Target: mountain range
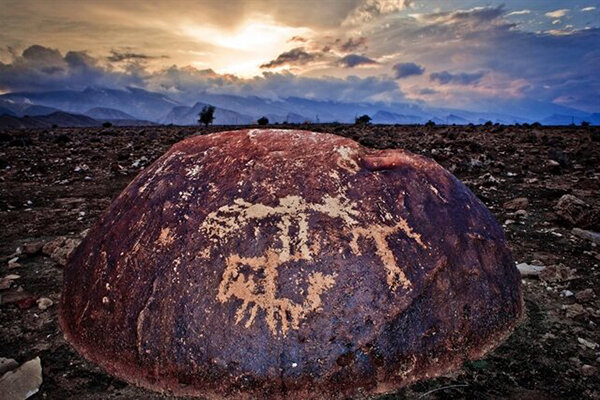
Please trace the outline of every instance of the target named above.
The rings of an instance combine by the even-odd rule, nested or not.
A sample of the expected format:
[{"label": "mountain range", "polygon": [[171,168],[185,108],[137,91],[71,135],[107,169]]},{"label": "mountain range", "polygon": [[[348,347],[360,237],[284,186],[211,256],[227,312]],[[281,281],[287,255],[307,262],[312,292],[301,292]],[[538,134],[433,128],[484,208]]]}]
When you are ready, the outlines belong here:
[{"label": "mountain range", "polygon": [[[0,95],[0,127],[51,125],[69,126],[96,126],[108,121],[115,125],[170,124],[179,125],[197,125],[198,113],[208,104],[216,107],[214,124],[224,125],[251,124],[264,115],[271,123],[336,122],[346,123],[353,122],[356,116],[365,114],[370,115],[374,124],[420,124],[430,120],[440,124],[479,124],[489,120],[503,124],[540,122],[547,125],[565,125],[587,121],[595,125],[600,124],[600,115],[550,103],[544,103],[527,100],[499,101],[488,104],[481,104],[481,108],[491,110],[486,112],[449,108],[431,107],[425,104],[409,102],[384,103],[380,102],[341,102],[292,97],[281,99],[271,99],[255,96],[242,96],[229,94],[199,93],[195,104],[185,104],[166,95],[137,88],[114,89],[90,87],[80,91],[68,90],[37,92],[17,92]],[[66,113],[76,116],[67,118]],[[496,108],[504,112],[495,112]]]}]

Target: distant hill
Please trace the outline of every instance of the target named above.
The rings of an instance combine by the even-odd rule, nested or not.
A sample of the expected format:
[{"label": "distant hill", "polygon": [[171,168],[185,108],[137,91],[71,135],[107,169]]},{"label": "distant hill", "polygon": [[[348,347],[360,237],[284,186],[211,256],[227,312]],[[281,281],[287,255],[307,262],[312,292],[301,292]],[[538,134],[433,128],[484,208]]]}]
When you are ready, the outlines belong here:
[{"label": "distant hill", "polygon": [[73,114],[62,112],[55,112],[48,115],[40,116],[31,116],[17,117],[5,115],[0,117],[0,129],[42,128],[55,126],[64,127],[84,127],[101,126],[101,122],[83,115]]},{"label": "distant hill", "polygon": [[567,115],[554,114],[538,122],[542,123],[544,125],[569,125],[572,123],[579,125],[584,121],[590,122],[591,124],[598,125],[600,124],[600,114],[596,113],[583,117],[578,117]]},{"label": "distant hill", "polygon": [[445,123],[449,124],[464,125],[469,123],[469,121],[468,120],[464,118],[453,114],[450,114],[446,116],[446,121]]},{"label": "distant hill", "polygon": [[14,111],[8,108],[7,108],[0,106],[0,116],[1,116],[5,115],[12,116],[16,117],[17,115]]},{"label": "distant hill", "polygon": [[559,105],[522,99],[481,101],[471,106],[482,111],[469,111],[467,104],[460,108],[433,107],[424,103],[410,102],[344,102],[295,97],[273,99],[254,96],[200,92],[195,96],[194,103],[176,101],[166,95],[137,88],[114,89],[90,87],[80,91],[68,90],[0,94],[0,114],[19,117],[26,115],[35,116],[49,113],[59,110],[72,114],[83,114],[101,121],[148,121],[167,124],[192,125],[197,124],[197,115],[203,105],[210,104],[217,108],[215,124],[244,124],[253,123],[262,116],[268,116],[270,123],[283,122],[300,123],[308,121],[353,123],[356,116],[366,114],[372,117],[373,123],[390,124],[407,124],[422,123],[431,120],[439,124],[454,124],[483,123],[489,120],[495,123],[507,124],[539,122],[550,125],[568,125],[573,121],[578,125],[584,120],[596,125],[600,123],[598,115]]},{"label": "distant hill", "polygon": [[422,117],[412,115],[408,115],[398,114],[386,111],[377,111],[372,117],[372,123],[379,124],[415,124],[424,122]]},{"label": "distant hill", "polygon": [[98,120],[135,120],[136,118],[131,115],[119,110],[111,108],[100,107],[96,107],[88,110],[83,114]]},{"label": "distant hill", "polygon": [[[83,114],[91,109],[98,108],[106,108],[118,110],[128,115],[128,118],[156,121],[159,115],[163,115],[179,103],[161,94],[147,91],[142,89],[128,87],[123,89],[94,88],[90,87],[81,91],[67,90],[40,92],[32,92],[10,93],[2,95],[0,99],[7,100],[16,106],[20,104],[33,104],[56,108],[69,113]],[[6,102],[1,104],[6,107]]]},{"label": "distant hill", "polygon": [[39,105],[32,105],[23,109],[20,114],[22,116],[39,116],[48,115],[55,112],[62,111],[55,108]]},{"label": "distant hill", "polygon": [[108,122],[115,126],[142,126],[155,125],[155,123],[146,120],[130,119],[125,118],[121,119],[104,119],[98,120],[85,115],[68,113],[59,111],[41,116],[26,116],[20,117],[13,115],[9,115],[5,114],[0,116],[0,129],[18,129],[41,128],[49,128],[54,126],[63,127],[99,127]]},{"label": "distant hill", "polygon": [[[207,104],[199,102],[192,107],[178,106],[173,108],[161,121],[164,124],[187,125],[198,125],[198,116],[201,111]],[[226,125],[251,124],[255,122],[255,119],[249,116],[241,114],[237,112],[217,107],[215,111],[213,124],[218,125]]]}]

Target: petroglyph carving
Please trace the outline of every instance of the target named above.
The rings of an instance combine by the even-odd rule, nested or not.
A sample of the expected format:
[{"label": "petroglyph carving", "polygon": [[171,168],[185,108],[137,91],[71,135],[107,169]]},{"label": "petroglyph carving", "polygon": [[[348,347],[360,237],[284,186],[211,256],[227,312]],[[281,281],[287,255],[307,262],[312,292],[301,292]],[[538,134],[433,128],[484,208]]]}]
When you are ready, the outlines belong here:
[{"label": "petroglyph carving", "polygon": [[415,233],[405,220],[400,217],[400,221],[393,226],[379,225],[372,225],[365,228],[361,227],[357,227],[352,230],[352,238],[350,246],[354,254],[360,255],[361,253],[358,241],[361,236],[367,239],[373,239],[376,247],[376,253],[380,258],[386,270],[388,286],[395,291],[399,284],[405,289],[411,289],[411,283],[408,279],[403,271],[398,265],[398,263],[388,244],[387,237],[401,230],[408,238],[415,240],[424,250],[426,246],[422,241],[420,235]]},{"label": "petroglyph carving", "polygon": [[298,329],[300,323],[309,313],[321,310],[321,296],[335,284],[336,275],[313,271],[308,277],[308,285],[303,302],[299,303],[278,295],[278,268],[285,263],[311,259],[320,253],[319,243],[316,239],[309,246],[309,216],[316,213],[341,220],[341,231],[353,235],[349,246],[354,254],[360,255],[359,238],[372,239],[376,247],[376,253],[386,270],[388,286],[394,291],[399,285],[410,290],[411,284],[400,267],[387,242],[388,236],[401,231],[409,238],[417,242],[423,249],[427,247],[403,218],[393,226],[377,225],[358,227],[357,218],[360,214],[353,203],[341,195],[336,197],[324,196],[320,203],[312,203],[299,196],[289,196],[279,199],[279,205],[269,206],[259,203],[254,204],[238,198],[232,204],[221,207],[207,216],[200,229],[215,242],[225,242],[250,223],[256,223],[253,232],[257,235],[264,220],[269,217],[278,230],[278,243],[267,248],[263,254],[255,257],[245,257],[239,254],[226,255],[226,265],[216,298],[223,304],[235,298],[243,302],[236,312],[235,324],[243,323],[245,327],[251,327],[260,309],[264,312],[267,325],[274,336],[280,332],[285,336],[290,329]]},{"label": "petroglyph carving", "polygon": [[[249,327],[254,321],[259,309],[264,310],[267,325],[273,334],[278,334],[278,326],[284,336],[290,328],[297,329],[300,322],[311,312],[319,310],[321,305],[321,295],[333,286],[336,274],[324,274],[320,272],[314,272],[309,275],[307,292],[303,303],[297,303],[287,298],[279,297],[277,291],[278,267],[285,263],[312,259],[319,251],[319,245],[316,241],[309,248],[309,227],[308,218],[311,213],[318,213],[339,219],[348,227],[356,224],[355,218],[359,214],[344,196],[325,196],[321,203],[311,203],[298,196],[287,196],[279,200],[279,204],[273,207],[262,204],[253,204],[241,199],[234,200],[234,204],[222,207],[207,216],[200,229],[216,240],[225,240],[252,221],[260,221],[274,216],[279,233],[279,248],[268,248],[263,256],[253,257],[243,257],[238,254],[229,255],[226,259],[226,268],[224,272],[217,297],[222,304],[233,298],[241,299],[243,303],[236,313],[236,324],[241,323],[246,316],[245,326]],[[240,271],[245,267],[250,268],[255,274],[246,276]],[[293,225],[295,229],[295,235],[289,235]]]}]

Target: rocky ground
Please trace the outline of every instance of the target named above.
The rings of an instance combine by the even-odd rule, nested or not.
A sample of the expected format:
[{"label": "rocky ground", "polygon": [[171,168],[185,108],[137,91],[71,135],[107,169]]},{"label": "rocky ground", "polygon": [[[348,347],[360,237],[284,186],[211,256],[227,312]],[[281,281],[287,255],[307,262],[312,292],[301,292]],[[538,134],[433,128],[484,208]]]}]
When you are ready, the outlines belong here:
[{"label": "rocky ground", "polygon": [[[466,183],[480,197],[503,225],[522,274],[527,318],[503,345],[483,359],[467,364],[457,373],[412,385],[385,399],[456,398],[600,399],[600,233],[600,171],[600,128],[559,127],[469,126],[460,127],[312,125],[303,128],[351,137],[365,145],[378,148],[402,147],[433,158]],[[190,135],[225,130],[221,127],[137,127],[133,128],[82,128],[0,132],[0,358],[0,372],[13,371],[0,379],[0,389],[7,379],[23,379],[35,389],[41,365],[43,381],[34,399],[103,399],[164,398],[116,380],[81,358],[63,339],[56,320],[65,258],[116,195],[143,168],[167,150],[170,145]]]}]

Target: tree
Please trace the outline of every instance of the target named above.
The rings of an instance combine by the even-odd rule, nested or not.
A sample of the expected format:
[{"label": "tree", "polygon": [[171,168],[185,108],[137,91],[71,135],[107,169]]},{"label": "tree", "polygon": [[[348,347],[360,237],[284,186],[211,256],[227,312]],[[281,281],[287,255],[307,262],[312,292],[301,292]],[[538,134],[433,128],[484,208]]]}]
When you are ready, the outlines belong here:
[{"label": "tree", "polygon": [[588,121],[582,121],[581,124],[582,127],[588,127],[590,126],[590,122]]},{"label": "tree", "polygon": [[430,120],[429,120],[423,125],[427,127],[432,127],[436,125],[434,121]]},{"label": "tree", "polygon": [[257,120],[258,125],[264,126],[269,124],[269,119],[267,117],[263,116]]},{"label": "tree", "polygon": [[358,125],[367,125],[370,123],[371,119],[371,117],[365,114],[365,115],[360,116],[355,118],[355,124]]},{"label": "tree", "polygon": [[201,111],[198,115],[199,116],[198,123],[203,124],[204,124],[206,128],[207,126],[213,122],[214,118],[215,107],[211,105],[207,105],[203,107]]}]

